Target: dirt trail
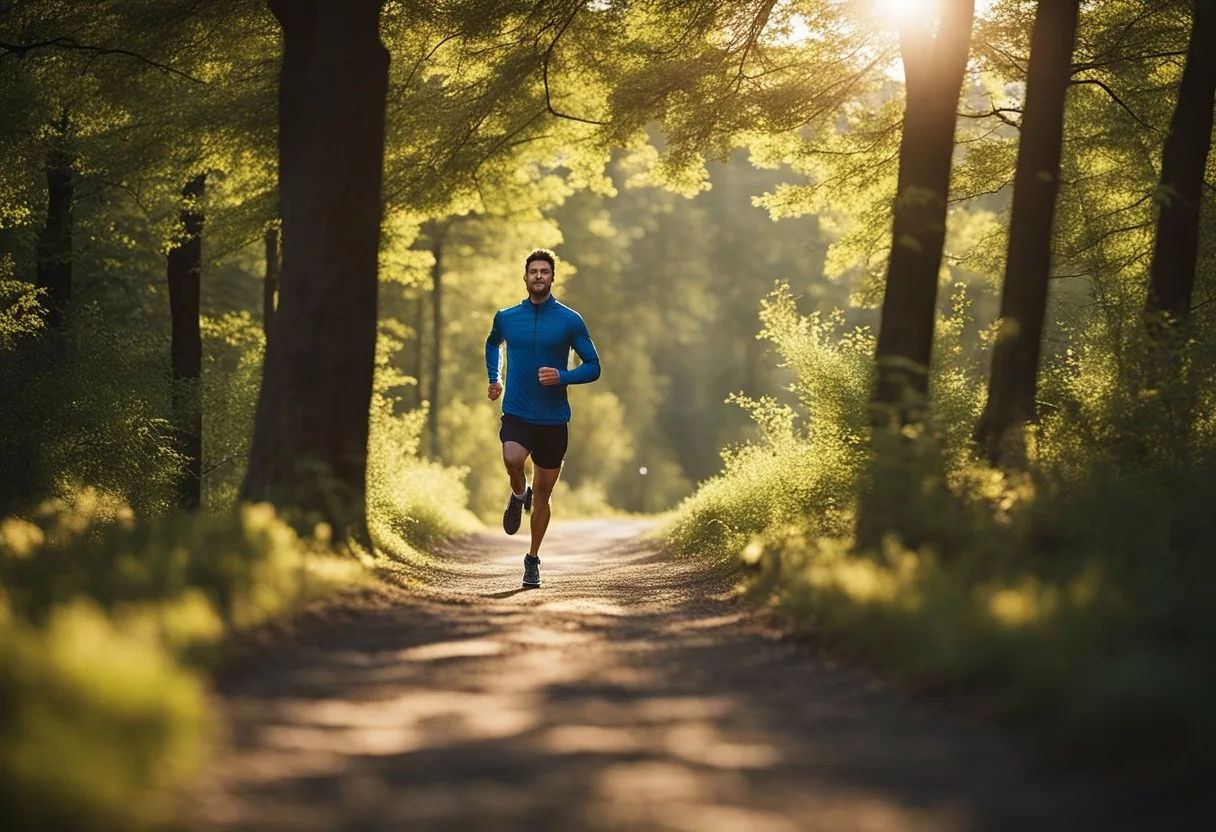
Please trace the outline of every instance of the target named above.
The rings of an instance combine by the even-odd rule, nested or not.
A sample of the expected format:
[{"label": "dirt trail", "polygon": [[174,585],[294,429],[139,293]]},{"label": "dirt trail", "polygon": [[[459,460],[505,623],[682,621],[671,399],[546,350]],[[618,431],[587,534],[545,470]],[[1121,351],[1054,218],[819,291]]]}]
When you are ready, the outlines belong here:
[{"label": "dirt trail", "polygon": [[220,680],[231,735],[194,794],[187,821],[192,829],[289,830],[714,830],[1112,830],[1194,828],[1188,819],[1146,799],[1046,767],[998,729],[903,699],[860,671],[833,668],[805,646],[762,635],[730,594],[730,577],[666,556],[657,542],[642,539],[647,522],[614,520],[555,524],[542,552],[544,588],[521,591],[523,538],[488,535],[467,538],[443,553],[445,565],[426,592],[393,590],[346,598],[285,642],[264,649]]}]

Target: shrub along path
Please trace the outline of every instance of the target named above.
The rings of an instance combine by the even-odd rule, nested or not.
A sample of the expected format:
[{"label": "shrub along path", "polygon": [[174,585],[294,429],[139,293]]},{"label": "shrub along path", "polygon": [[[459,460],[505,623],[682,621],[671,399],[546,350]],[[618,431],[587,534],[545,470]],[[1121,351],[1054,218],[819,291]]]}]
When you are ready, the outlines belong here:
[{"label": "shrub along path", "polygon": [[352,594],[303,615],[289,637],[282,633],[251,649],[221,676],[219,694],[232,728],[192,796],[184,819],[190,829],[295,830],[647,829],[694,830],[1110,830],[1194,828],[1184,809],[1132,789],[1105,785],[1036,758],[1005,732],[937,705],[909,700],[862,671],[835,667],[810,646],[767,634],[731,595],[732,576],[665,555],[660,544],[640,537],[650,527],[645,521],[609,520],[555,524],[542,552],[544,588],[520,591],[522,539],[497,534],[469,537],[448,548],[425,590],[388,588]]}]

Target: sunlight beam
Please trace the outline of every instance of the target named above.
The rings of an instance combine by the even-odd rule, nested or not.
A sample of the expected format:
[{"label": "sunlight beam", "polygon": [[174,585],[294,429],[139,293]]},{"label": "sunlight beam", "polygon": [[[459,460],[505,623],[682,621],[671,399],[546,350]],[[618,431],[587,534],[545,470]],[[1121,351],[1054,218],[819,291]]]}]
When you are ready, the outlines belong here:
[{"label": "sunlight beam", "polygon": [[930,22],[940,11],[940,0],[874,0],[875,13],[879,20],[888,25],[896,27],[915,22]]},{"label": "sunlight beam", "polygon": [[[943,0],[873,0],[873,8],[876,19],[885,25],[896,28],[909,23],[924,22],[931,22],[937,19],[942,13]],[[976,0],[975,7],[977,17],[983,17],[996,0]]]}]

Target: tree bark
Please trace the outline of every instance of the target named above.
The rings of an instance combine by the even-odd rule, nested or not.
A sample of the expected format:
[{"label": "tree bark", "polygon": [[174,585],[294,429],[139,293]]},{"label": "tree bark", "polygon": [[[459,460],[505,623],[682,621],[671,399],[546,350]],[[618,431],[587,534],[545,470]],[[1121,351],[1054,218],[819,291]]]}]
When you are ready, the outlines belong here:
[{"label": "tree bark", "polygon": [[270,326],[274,317],[276,297],[279,288],[280,276],[280,240],[279,229],[275,226],[271,226],[266,231],[264,236],[265,258],[265,274],[263,288],[263,328],[265,337],[269,342]]},{"label": "tree bark", "polygon": [[173,423],[179,451],[184,456],[185,466],[178,484],[179,507],[195,510],[201,505],[202,436],[200,298],[204,215],[201,204],[205,188],[205,174],[197,174],[183,187],[182,194],[185,204],[180,215],[184,235],[167,254],[167,275],[171,320],[171,354]]},{"label": "tree bark", "polygon": [[310,114],[310,88],[309,71],[317,45],[318,33],[317,18],[321,0],[267,0],[268,6],[280,24],[283,34],[278,96],[279,113],[278,154],[278,176],[280,207],[284,183],[297,182],[300,176],[307,175],[307,162],[308,142],[305,123]]},{"label": "tree bark", "polygon": [[[377,276],[381,211],[381,190],[389,57],[379,38],[380,0],[271,0],[270,7],[283,27],[284,57],[281,95],[285,109],[280,120],[280,191],[283,237],[283,280],[272,338],[268,342],[249,465],[243,489],[244,499],[270,502],[289,512],[302,512],[330,523],[337,540],[366,535],[365,503],[368,420],[374,370],[377,321]],[[293,98],[291,90],[307,92]]]},{"label": "tree bark", "polygon": [[1063,136],[1064,111],[1079,13],[1079,0],[1040,0],[1032,33],[1025,104],[1015,173],[1011,223],[1000,311],[1000,325],[994,349],[987,402],[975,432],[976,442],[991,464],[1017,468],[1025,465],[1024,427],[1036,418],[1037,378],[1050,275],[1053,222],[1058,192]]},{"label": "tree bark", "polygon": [[47,214],[45,224],[38,237],[36,276],[37,285],[45,290],[44,304],[47,324],[52,330],[64,327],[72,291],[74,200],[75,175],[71,156],[63,150],[55,149],[48,154],[46,169],[48,191]]},{"label": "tree bark", "polygon": [[429,449],[431,457],[438,458],[442,451],[439,433],[439,418],[441,406],[440,396],[442,388],[443,307],[443,255],[447,227],[439,226],[431,237],[431,250],[434,260],[431,270],[432,288],[431,296],[432,318],[432,329],[431,367],[429,392],[428,427]]},{"label": "tree bark", "polygon": [[414,318],[415,349],[412,357],[413,361],[413,374],[416,382],[414,387],[415,395],[414,408],[421,407],[427,399],[425,388],[425,354],[424,345],[426,338],[426,306],[423,292],[420,287],[412,302]]},{"label": "tree bark", "polygon": [[1159,213],[1146,307],[1146,323],[1150,337],[1160,344],[1179,341],[1173,334],[1189,317],[1198,255],[1200,214],[1206,166],[1211,144],[1216,81],[1216,0],[1194,0],[1191,33],[1176,105],[1164,145],[1160,183],[1157,194]]},{"label": "tree bark", "polygon": [[897,194],[894,205],[893,234],[876,355],[877,381],[871,401],[871,418],[874,426],[916,424],[925,418],[938,282],[946,229],[947,198],[951,175],[957,107],[969,51],[975,0],[949,0],[936,38],[926,28],[905,27],[900,36],[901,54],[905,70],[907,100],[901,142]]}]

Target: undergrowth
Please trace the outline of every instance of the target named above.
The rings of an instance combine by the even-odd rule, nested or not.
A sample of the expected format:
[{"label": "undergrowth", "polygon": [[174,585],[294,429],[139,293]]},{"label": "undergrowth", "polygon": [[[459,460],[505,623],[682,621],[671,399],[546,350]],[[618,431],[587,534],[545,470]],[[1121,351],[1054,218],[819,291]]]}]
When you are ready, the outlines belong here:
[{"label": "undergrowth", "polygon": [[376,551],[334,552],[324,525],[302,538],[268,506],[236,506],[252,429],[263,342],[260,327],[248,314],[228,314],[205,320],[203,511],[176,512],[174,487],[184,462],[173,448],[164,349],[126,334],[99,311],[82,305],[64,332],[45,331],[29,284],[0,279],[0,374],[16,383],[22,395],[0,400],[0,723],[0,826],[10,830],[124,831],[159,828],[172,820],[173,800],[203,763],[217,719],[208,706],[207,685],[228,637],[281,615],[324,593],[371,579],[381,557],[421,563],[425,551],[477,524],[467,511],[462,471],[421,460],[416,451],[424,413],[399,413],[385,391],[395,380],[383,372],[393,341],[384,339],[371,424],[368,476],[368,518]]},{"label": "undergrowth", "polygon": [[[1169,387],[1137,395],[1126,379],[1111,379],[1110,345],[1091,332],[1045,368],[1041,388],[1045,417],[1031,435],[1031,467],[1021,474],[1004,474],[978,462],[966,441],[983,397],[983,363],[957,361],[957,339],[969,324],[964,296],[940,327],[936,353],[953,356],[932,372],[936,420],[925,430],[873,437],[863,428],[873,345],[866,331],[845,332],[839,320],[798,316],[788,290],[780,290],[764,305],[764,334],[798,378],[794,387],[800,412],[774,401],[747,402],[763,438],[726,454],[724,471],[681,505],[666,534],[676,552],[715,559],[740,558],[755,565],[750,588],[801,623],[879,662],[914,683],[975,690],[1007,717],[1028,719],[1073,749],[1114,757],[1204,759],[1216,758],[1216,716],[1207,705],[1216,698],[1216,612],[1207,589],[1216,584],[1216,564],[1207,552],[1216,536],[1216,444],[1211,427],[1212,385],[1202,368],[1213,365],[1199,344],[1189,353],[1186,396]],[[1186,401],[1191,420],[1178,429],[1179,400]]]},{"label": "undergrowth", "polygon": [[222,639],[231,632],[252,627],[312,597],[363,578],[366,573],[358,560],[333,554],[319,541],[302,540],[266,506],[250,506],[233,515],[179,515],[139,522],[120,497],[87,488],[41,506],[25,518],[10,517],[0,522],[0,619],[0,697],[7,705],[0,713],[0,798],[7,829],[139,829],[167,819],[167,794],[197,768],[213,721],[205,700],[206,672],[219,656]]}]

